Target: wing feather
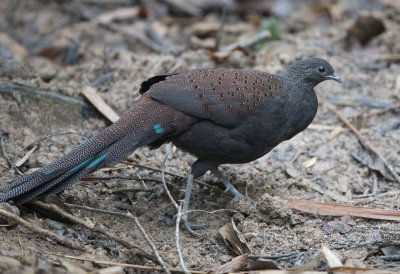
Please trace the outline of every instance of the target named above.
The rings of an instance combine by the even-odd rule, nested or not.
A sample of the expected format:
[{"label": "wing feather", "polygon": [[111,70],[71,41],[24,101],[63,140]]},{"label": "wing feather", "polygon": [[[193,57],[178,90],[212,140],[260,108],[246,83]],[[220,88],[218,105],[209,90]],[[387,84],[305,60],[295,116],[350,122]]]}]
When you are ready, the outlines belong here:
[{"label": "wing feather", "polygon": [[147,88],[152,98],[175,109],[179,110],[189,115],[204,119],[208,119],[217,124],[227,127],[234,127],[239,125],[252,115],[262,105],[265,100],[273,100],[277,95],[281,96],[286,94],[279,81],[275,76],[267,73],[253,70],[223,69],[200,69],[172,75],[165,76]]}]

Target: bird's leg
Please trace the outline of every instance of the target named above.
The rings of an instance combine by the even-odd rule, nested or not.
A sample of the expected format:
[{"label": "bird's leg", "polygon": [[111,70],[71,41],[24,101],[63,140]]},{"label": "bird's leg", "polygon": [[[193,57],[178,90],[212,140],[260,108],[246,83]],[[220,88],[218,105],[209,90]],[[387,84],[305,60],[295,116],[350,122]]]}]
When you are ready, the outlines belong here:
[{"label": "bird's leg", "polygon": [[200,228],[198,227],[203,227],[206,225],[202,224],[193,224],[188,221],[188,214],[190,198],[193,185],[194,177],[190,170],[187,179],[187,184],[185,192],[185,197],[183,202],[182,215],[182,220],[187,230],[191,233],[195,235],[200,235],[200,234],[196,232],[191,228],[193,227]]},{"label": "bird's leg", "polygon": [[222,181],[226,188],[234,195],[234,199],[238,200],[241,199],[248,199],[254,205],[258,204],[257,203],[257,202],[245,196],[241,193],[240,193],[238,189],[236,189],[222,173],[222,172],[216,168],[211,171],[218,177],[218,179]]},{"label": "bird's leg", "polygon": [[226,188],[233,194],[235,199],[243,199],[245,196],[238,191],[229,181],[223,174],[221,174],[223,173],[216,168],[212,170],[212,171],[217,178],[222,181]]}]

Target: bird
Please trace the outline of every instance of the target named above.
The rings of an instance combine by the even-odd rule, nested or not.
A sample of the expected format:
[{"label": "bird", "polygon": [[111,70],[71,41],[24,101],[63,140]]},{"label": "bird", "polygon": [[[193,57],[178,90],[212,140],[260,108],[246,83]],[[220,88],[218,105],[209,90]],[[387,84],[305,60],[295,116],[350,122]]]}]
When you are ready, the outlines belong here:
[{"label": "bird", "polygon": [[59,193],[80,179],[95,171],[107,166],[111,166],[126,158],[138,148],[145,146],[156,148],[167,142],[171,142],[179,148],[195,156],[197,160],[192,164],[188,173],[186,188],[182,211],[185,226],[190,232],[194,233],[185,213],[188,211],[193,182],[197,178],[209,171],[213,172],[233,194],[235,198],[241,199],[245,198],[222,174],[217,167],[222,164],[238,164],[250,162],[263,156],[280,143],[291,138],[308,127],[316,115],[318,102],[314,87],[325,80],[342,81],[328,62],[320,58],[309,58],[293,62],[283,71],[274,75],[266,72],[255,70],[216,68],[212,69],[196,69],[154,76],[144,81],[139,90],[141,96],[115,123],[100,132],[92,138],[86,140],[64,156],[47,165],[0,188],[0,202],[10,202],[21,205],[35,198],[53,193]]}]

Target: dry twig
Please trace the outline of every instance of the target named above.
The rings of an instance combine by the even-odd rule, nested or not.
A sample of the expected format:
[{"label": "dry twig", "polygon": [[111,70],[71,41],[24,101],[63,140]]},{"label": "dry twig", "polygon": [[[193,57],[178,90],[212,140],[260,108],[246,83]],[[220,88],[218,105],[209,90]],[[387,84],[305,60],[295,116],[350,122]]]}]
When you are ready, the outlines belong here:
[{"label": "dry twig", "polygon": [[12,162],[9,157],[7,152],[5,148],[4,141],[4,136],[2,135],[0,135],[0,139],[1,149],[3,156],[7,162],[9,164],[10,168],[14,168],[16,172],[20,175],[24,175],[23,174]]},{"label": "dry twig", "polygon": [[164,50],[162,46],[152,41],[140,33],[135,31],[131,29],[129,31],[125,29],[117,24],[110,22],[104,23],[97,18],[87,7],[75,0],[75,8],[68,8],[69,11],[74,13],[78,10],[81,16],[88,20],[90,20],[102,27],[121,34],[127,40],[134,41],[138,41],[145,45],[155,52],[163,52]]},{"label": "dry twig", "polygon": [[244,40],[240,40],[227,46],[221,47],[221,52],[230,52],[236,49],[241,48],[247,48],[252,46],[258,43],[259,42],[271,37],[271,33],[267,30],[268,31],[263,31],[258,33],[254,36],[250,38]]},{"label": "dry twig", "polygon": [[87,138],[87,136],[80,134],[76,132],[64,132],[66,133],[52,134],[46,135],[46,136],[35,141],[27,145],[20,150],[21,151],[22,151],[32,146],[38,146],[40,142],[41,142],[47,139],[54,137],[58,137],[68,135],[78,135],[82,137]]},{"label": "dry twig", "polygon": [[[97,264],[109,265],[116,266],[120,266],[125,268],[129,268],[142,270],[153,271],[160,271],[164,270],[160,267],[156,266],[145,266],[132,264],[120,263],[110,261],[106,261],[90,259],[74,256],[51,252],[45,251],[44,252],[51,255],[65,258],[69,259],[73,259],[83,261],[91,262]],[[176,268],[170,268],[171,271],[179,273],[183,273],[184,272],[180,269]],[[191,270],[190,272],[194,274],[202,274],[205,272],[201,271],[197,271]]]},{"label": "dry twig", "polygon": [[122,213],[118,212],[103,210],[79,205],[64,203],[67,207],[72,208],[81,209],[89,211],[102,213],[128,218],[134,221],[136,225],[149,245],[153,251],[155,257],[162,268],[166,273],[170,273],[167,266],[160,256],[156,248],[141,225],[137,218],[133,216],[130,212],[126,213]]},{"label": "dry twig", "polygon": [[[177,217],[175,231],[175,241],[179,259],[180,263],[181,266],[185,274],[189,273],[184,263],[184,262],[180,248],[179,231],[180,223],[182,215],[181,213],[182,207],[182,200],[179,206],[172,196],[166,184],[164,173],[164,171],[165,163],[169,155],[168,151],[164,157],[162,164],[162,179],[164,187],[165,190],[171,202],[177,210]],[[197,234],[199,233],[194,232],[185,222],[185,224],[187,228],[191,233]],[[187,214],[187,212],[184,213]]]},{"label": "dry twig", "polygon": [[128,188],[109,189],[105,189],[101,191],[104,193],[110,193],[108,194],[115,193],[120,193],[137,192],[151,192],[155,191],[155,188],[150,188],[132,187],[130,187]]},{"label": "dry twig", "polygon": [[[82,226],[89,230],[100,234],[106,237],[119,243],[129,249],[135,250],[137,254],[153,261],[156,261],[154,257],[146,252],[141,248],[126,241],[96,226],[91,226],[87,224],[82,220],[65,211],[56,205],[54,204],[47,204],[37,200],[29,202],[47,210],[55,212],[61,216],[74,223]],[[119,213],[121,214],[126,217],[126,214]],[[108,211],[103,213],[109,213]]]},{"label": "dry twig", "polygon": [[[185,176],[175,173],[152,167],[144,165],[133,163],[125,162],[121,162],[128,165],[132,165],[143,168],[155,171],[166,174],[176,177],[184,179],[188,179]],[[194,182],[198,184],[217,191],[218,192],[224,195],[227,195],[233,197],[231,193],[225,192],[219,188],[215,186],[210,185],[201,181],[195,179]]]},{"label": "dry twig", "polygon": [[368,118],[376,115],[380,115],[390,111],[396,110],[396,109],[400,108],[400,105],[395,105],[397,106],[394,106],[386,108],[371,112],[367,113],[363,113],[359,115],[359,117],[366,118]]},{"label": "dry twig", "polygon": [[5,148],[4,141],[4,136],[2,135],[0,135],[0,140],[2,153],[5,160],[6,160],[10,167],[13,167],[13,164],[9,157],[7,152]]},{"label": "dry twig", "polygon": [[328,108],[346,125],[358,138],[360,142],[363,147],[377,156],[378,156],[385,166],[399,184],[400,182],[400,177],[394,169],[387,161],[384,157],[379,154],[373,146],[366,141],[366,140],[356,128],[344,117],[336,110],[333,106],[329,105]]},{"label": "dry twig", "polygon": [[149,245],[153,251],[154,254],[157,259],[158,262],[164,271],[168,274],[170,274],[171,273],[168,268],[167,266],[160,256],[156,248],[152,242],[151,241],[146,232],[139,222],[137,217],[134,217],[131,213],[127,213],[127,217],[128,217],[131,219],[133,219],[136,225],[142,234],[146,241]]},{"label": "dry twig", "polygon": [[163,2],[167,3],[173,7],[189,15],[196,17],[200,15],[201,13],[201,9],[194,5],[194,1],[180,0],[163,0]]},{"label": "dry twig", "polygon": [[337,204],[332,204],[320,202],[316,202],[308,200],[300,200],[293,199],[289,200],[290,208],[309,213],[318,215],[333,216],[343,216],[348,215],[353,217],[375,219],[381,220],[385,220],[400,221],[400,211],[396,210],[381,209],[375,208],[362,207],[341,205]]},{"label": "dry twig", "polygon": [[15,163],[15,166],[18,167],[22,166],[29,158],[32,154],[38,147],[37,145],[35,146],[30,150],[19,160]]},{"label": "dry twig", "polygon": [[[107,177],[97,176],[91,176],[81,179],[81,181],[85,181],[102,180],[111,180],[115,179],[132,180],[144,182],[153,182],[157,183],[162,184],[162,181],[160,180],[155,179],[151,178],[131,177],[129,176],[111,176]],[[112,190],[111,190],[106,191],[111,193],[114,191]],[[143,189],[143,191],[148,191],[147,189]],[[102,168],[101,170],[103,170]]]},{"label": "dry twig", "polygon": [[81,91],[81,92],[98,111],[110,121],[113,123],[115,122],[119,119],[119,115],[99,96],[94,87],[88,86],[84,86]]},{"label": "dry twig", "polygon": [[180,223],[182,215],[181,213],[182,207],[182,201],[181,203],[178,207],[177,219],[176,221],[175,234],[176,246],[178,254],[180,264],[185,274],[189,274],[190,273],[186,267],[183,258],[182,253],[180,247],[180,242],[179,233]]},{"label": "dry twig", "polygon": [[31,231],[46,238],[47,237],[54,240],[63,245],[69,247],[76,249],[78,249],[81,247],[76,243],[72,242],[71,240],[62,238],[58,236],[54,233],[45,229],[41,228],[37,226],[31,222],[29,222],[14,214],[3,209],[0,209],[0,215],[4,217],[9,220],[16,222]]}]

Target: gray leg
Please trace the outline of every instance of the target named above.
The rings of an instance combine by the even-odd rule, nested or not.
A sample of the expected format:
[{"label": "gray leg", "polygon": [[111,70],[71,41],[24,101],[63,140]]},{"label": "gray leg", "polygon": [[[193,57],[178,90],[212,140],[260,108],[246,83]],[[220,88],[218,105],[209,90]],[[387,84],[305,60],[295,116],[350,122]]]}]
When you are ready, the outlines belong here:
[{"label": "gray leg", "polygon": [[231,191],[234,196],[235,199],[243,199],[245,196],[238,191],[229,181],[222,173],[222,172],[217,169],[213,169],[212,171],[223,183],[227,189]]},{"label": "gray leg", "polygon": [[223,174],[221,174],[223,173],[216,168],[211,171],[223,182],[223,183],[228,190],[234,195],[234,199],[248,199],[253,205],[257,205],[257,202],[245,196],[238,191],[229,181]]},{"label": "gray leg", "polygon": [[189,171],[189,173],[187,177],[187,183],[185,192],[185,196],[183,205],[182,212],[184,212],[184,213],[188,211],[191,194],[192,189],[193,185],[194,177]]},{"label": "gray leg", "polygon": [[202,224],[191,224],[187,219],[187,212],[189,209],[190,198],[192,190],[194,178],[194,176],[190,171],[188,175],[187,182],[187,184],[185,192],[185,196],[183,204],[182,213],[182,220],[187,230],[191,233],[195,235],[200,235],[200,234],[196,232],[191,228],[194,227],[203,227],[206,225]]}]

